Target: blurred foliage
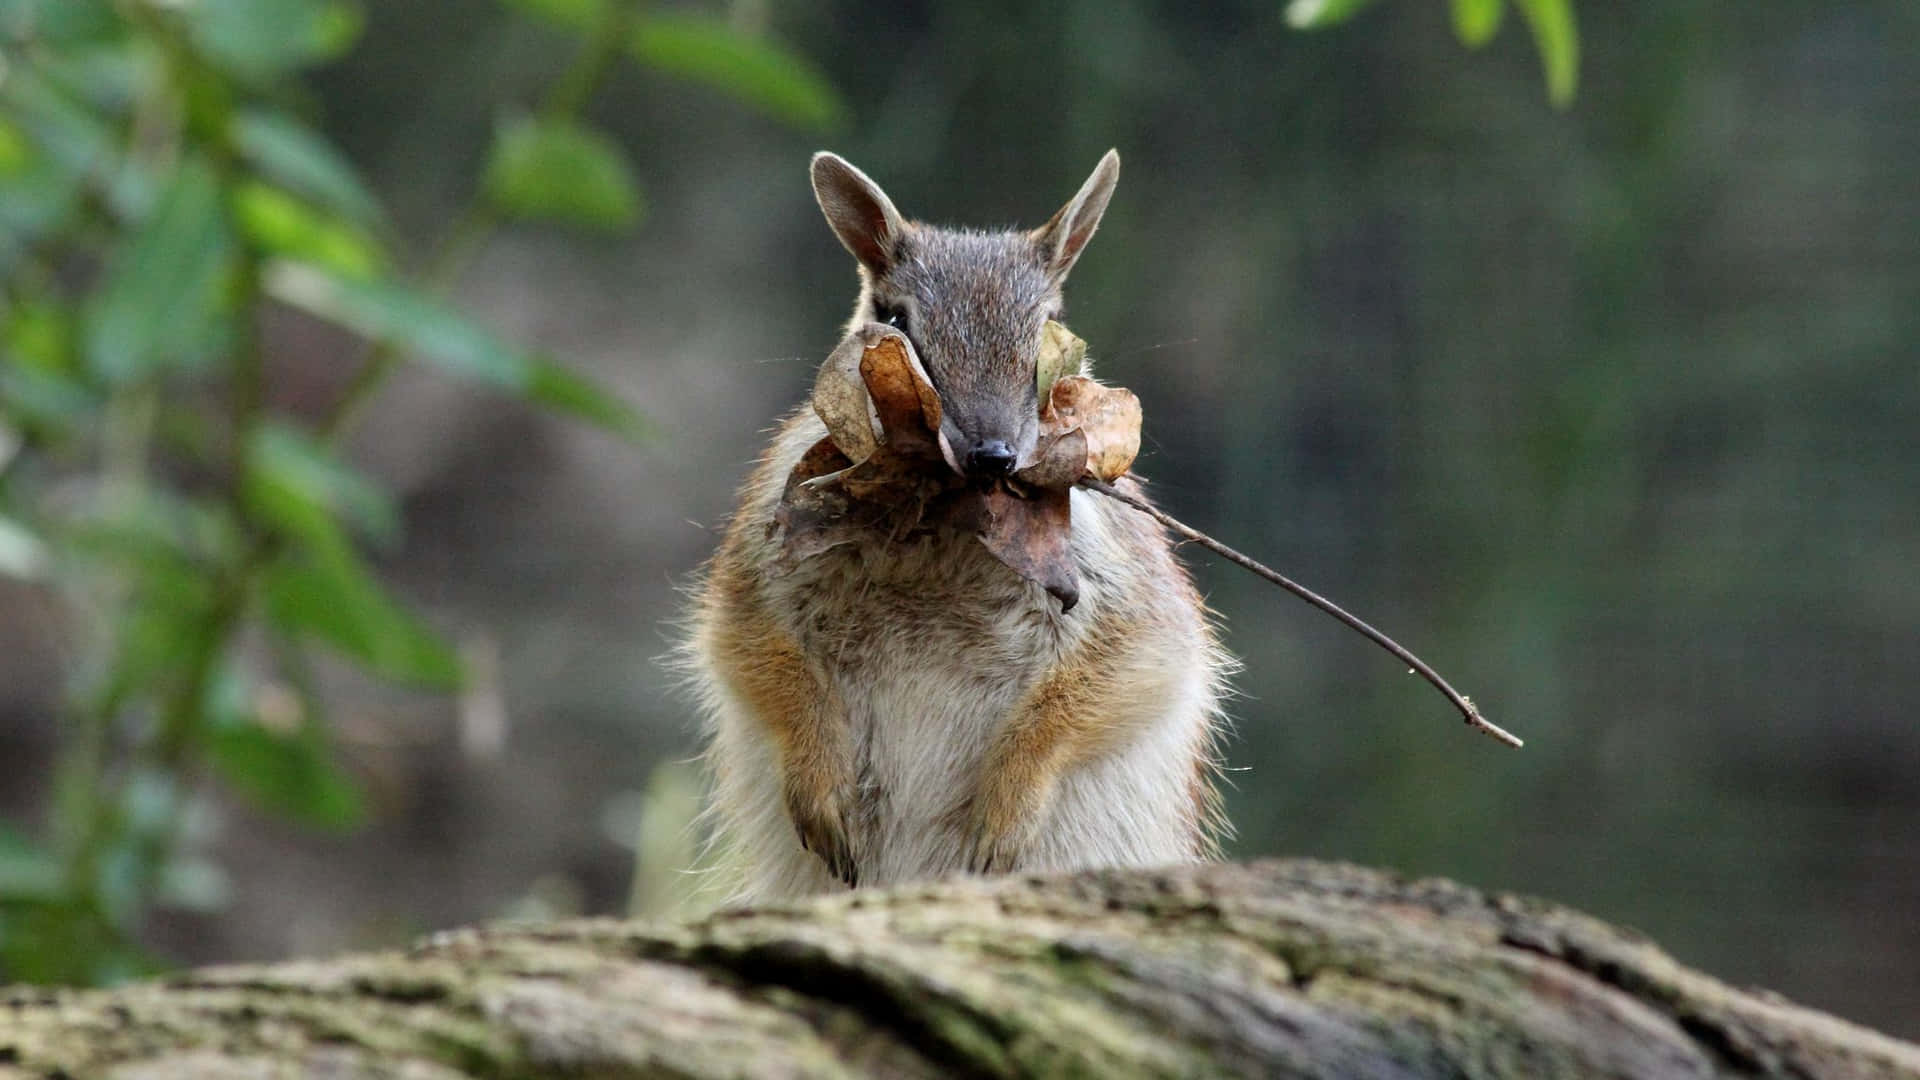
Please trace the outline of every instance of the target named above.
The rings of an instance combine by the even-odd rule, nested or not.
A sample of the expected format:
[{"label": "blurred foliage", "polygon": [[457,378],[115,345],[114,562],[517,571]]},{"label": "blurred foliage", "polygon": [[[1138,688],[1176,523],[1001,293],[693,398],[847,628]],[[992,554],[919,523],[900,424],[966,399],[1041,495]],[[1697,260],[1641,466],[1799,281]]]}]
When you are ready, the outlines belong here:
[{"label": "blurred foliage", "polygon": [[[1572,102],[1578,83],[1579,45],[1572,0],[1511,0],[1529,26],[1540,56],[1550,100],[1563,108]],[[1494,39],[1503,22],[1508,0],[1449,0],[1454,29],[1460,41],[1470,48],[1480,48]],[[1286,12],[1288,23],[1300,29],[1317,29],[1341,24],[1372,5],[1374,0],[1291,0]]]},{"label": "blurred foliage", "polygon": [[[644,17],[629,0],[517,0],[509,5],[563,29],[578,49],[536,112],[507,111],[471,203],[431,255],[404,250],[359,170],[312,125],[301,75],[354,47],[362,11],[337,0],[0,0],[0,573],[30,581],[63,601],[74,644],[59,773],[44,838],[0,829],[0,980],[106,983],[153,967],[138,945],[143,918],[154,908],[214,909],[225,902],[225,875],[186,841],[197,791],[211,781],[281,817],[317,829],[350,829],[367,816],[361,789],[339,763],[310,667],[318,649],[392,682],[447,692],[462,686],[459,654],[380,581],[367,549],[397,543],[399,516],[389,495],[342,458],[340,441],[358,410],[409,357],[625,436],[642,429],[633,410],[559,364],[502,340],[439,296],[494,226],[519,219],[614,231],[639,221],[641,188],[618,143],[580,118],[596,89],[624,57],[698,81],[809,130],[836,124],[840,102],[814,68],[765,39],[700,16]],[[343,396],[322,416],[301,415],[282,402],[259,326],[270,306],[292,307],[358,335],[367,344]]]}]

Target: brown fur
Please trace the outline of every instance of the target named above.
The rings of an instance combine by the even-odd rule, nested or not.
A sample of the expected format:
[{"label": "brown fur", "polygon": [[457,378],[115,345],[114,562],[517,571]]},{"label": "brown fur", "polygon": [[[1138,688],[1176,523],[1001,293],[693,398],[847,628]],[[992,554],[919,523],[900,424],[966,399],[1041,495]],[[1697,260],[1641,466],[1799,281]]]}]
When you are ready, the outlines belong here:
[{"label": "brown fur", "polygon": [[746,577],[725,572],[728,562],[717,559],[712,591],[718,606],[707,643],[718,664],[718,673],[732,685],[752,714],[761,719],[778,747],[785,802],[802,846],[820,856],[837,876],[856,882],[857,866],[850,848],[848,820],[857,803],[848,726],[836,687],[805,654],[797,641],[761,608]]}]

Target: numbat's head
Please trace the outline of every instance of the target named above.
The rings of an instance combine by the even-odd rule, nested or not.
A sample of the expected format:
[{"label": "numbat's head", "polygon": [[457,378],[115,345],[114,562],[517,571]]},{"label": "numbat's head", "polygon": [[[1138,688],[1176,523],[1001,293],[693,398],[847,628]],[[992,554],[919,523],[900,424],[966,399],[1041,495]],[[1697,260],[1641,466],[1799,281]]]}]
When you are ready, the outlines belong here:
[{"label": "numbat's head", "polygon": [[941,228],[905,219],[877,184],[842,158],[822,151],[811,160],[813,190],[831,227],[859,263],[862,288],[853,323],[879,322],[901,329],[913,344],[939,394],[943,408],[942,432],[957,466],[972,477],[1004,476],[1032,459],[1038,432],[1036,362],[1042,324],[1060,316],[1062,283],[1096,229],[1118,179],[1119,155],[1109,150],[1076,195],[1044,225],[1032,231],[987,232]]}]

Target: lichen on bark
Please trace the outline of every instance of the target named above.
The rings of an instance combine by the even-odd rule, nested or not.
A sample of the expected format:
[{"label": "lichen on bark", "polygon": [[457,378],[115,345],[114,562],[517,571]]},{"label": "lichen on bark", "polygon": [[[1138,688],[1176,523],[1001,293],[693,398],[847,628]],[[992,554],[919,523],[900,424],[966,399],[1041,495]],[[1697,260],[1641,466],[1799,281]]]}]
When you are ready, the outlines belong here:
[{"label": "lichen on bark", "polygon": [[606,1077],[1269,1076],[1414,1077],[1920,1077],[1920,1049],[1763,993],[1737,990],[1678,964],[1642,937],[1556,905],[1334,864],[1282,861],[1064,876],[953,881],[716,914],[677,926],[594,920],[449,931],[403,951],[273,965],[208,969],[104,992],[17,988],[0,991],[0,1079],[104,1076],[131,1080],[305,1076],[405,1078],[584,1076]]}]

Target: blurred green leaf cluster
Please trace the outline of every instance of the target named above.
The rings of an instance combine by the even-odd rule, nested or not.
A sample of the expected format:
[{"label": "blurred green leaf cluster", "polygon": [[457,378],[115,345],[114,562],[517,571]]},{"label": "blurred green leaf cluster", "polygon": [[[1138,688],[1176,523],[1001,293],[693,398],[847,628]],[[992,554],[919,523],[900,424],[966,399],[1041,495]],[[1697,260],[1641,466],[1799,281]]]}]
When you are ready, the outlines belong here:
[{"label": "blurred green leaf cluster", "polygon": [[826,78],[813,63],[764,36],[743,33],[726,19],[687,11],[622,13],[618,0],[506,0],[511,6],[538,19],[569,30],[612,32],[620,49],[644,66],[713,87],[799,129],[824,132],[838,129],[845,121],[844,105]]},{"label": "blurred green leaf cluster", "polygon": [[[513,0],[511,5],[577,39],[577,54],[536,110],[507,107],[469,207],[433,254],[406,252],[361,173],[313,124],[301,75],[353,48],[365,22],[360,8],[335,0],[0,0],[0,573],[60,599],[76,645],[61,733],[62,758],[43,830],[0,830],[0,980],[104,983],[149,969],[138,932],[152,907],[216,908],[225,901],[225,876],[189,842],[191,809],[209,782],[310,828],[349,829],[370,812],[350,771],[342,767],[310,666],[318,650],[392,682],[445,692],[461,685],[461,662],[440,631],[387,589],[366,549],[400,542],[399,515],[388,494],[344,459],[338,439],[392,371],[412,358],[624,436],[642,425],[629,406],[553,360],[503,340],[440,296],[463,260],[496,225],[521,220],[606,230],[632,227],[644,208],[636,173],[616,141],[580,115],[608,71],[627,59],[703,82],[800,127],[836,124],[841,105],[815,69],[768,41],[700,16],[645,17],[630,0]],[[276,389],[261,317],[273,305],[299,309],[363,340],[340,398],[319,415],[294,413]]]},{"label": "blurred green leaf cluster", "polygon": [[[1453,25],[1457,38],[1469,48],[1478,48],[1490,42],[1500,29],[1508,2],[1518,9],[1529,27],[1539,53],[1550,100],[1560,108],[1571,104],[1577,88],[1579,67],[1579,37],[1571,0],[1449,0]],[[1373,0],[1290,0],[1286,14],[1289,23],[1299,29],[1318,29],[1342,23],[1373,4]]]}]

